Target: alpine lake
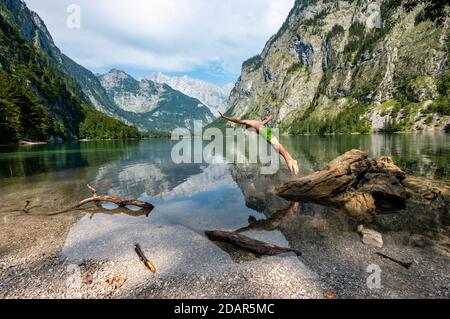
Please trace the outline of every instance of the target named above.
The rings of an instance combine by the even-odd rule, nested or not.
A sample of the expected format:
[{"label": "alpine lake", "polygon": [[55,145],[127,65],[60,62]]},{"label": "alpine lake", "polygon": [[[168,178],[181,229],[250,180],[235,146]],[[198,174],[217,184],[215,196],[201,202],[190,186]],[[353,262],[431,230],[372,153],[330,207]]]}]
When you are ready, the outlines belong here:
[{"label": "alpine lake", "polygon": [[[153,140],[103,141],[27,146],[7,146],[0,149],[0,297],[49,297],[228,298],[324,298],[327,294],[337,298],[449,298],[450,268],[449,211],[431,227],[424,225],[423,212],[408,211],[390,216],[381,216],[371,227],[383,235],[384,247],[380,250],[363,244],[356,230],[358,224],[343,214],[316,204],[300,203],[297,211],[286,213],[290,203],[268,193],[267,188],[293,179],[283,161],[278,172],[272,175],[261,175],[259,164],[225,164],[219,160],[213,164],[174,164],[170,154],[176,142],[169,139]],[[387,155],[416,182],[448,189],[450,185],[450,134],[432,133],[381,135],[295,136],[282,137],[281,141],[299,163],[301,176],[324,168],[328,162],[349,150],[360,149],[375,158]],[[303,255],[258,256],[230,245],[211,242],[205,235],[206,230],[239,230],[246,236],[268,243],[301,251]],[[148,202],[156,207],[151,211],[139,210],[135,207],[119,208],[109,204],[53,215],[92,195],[86,184],[96,187],[97,193]],[[146,256],[156,266],[156,273],[150,273],[133,250],[137,242]],[[376,255],[377,251],[412,264],[409,270]],[[371,269],[381,269],[380,285],[374,288],[370,286]],[[105,282],[115,275],[124,281],[115,286]],[[26,201],[30,202],[26,212],[21,209]]]}]

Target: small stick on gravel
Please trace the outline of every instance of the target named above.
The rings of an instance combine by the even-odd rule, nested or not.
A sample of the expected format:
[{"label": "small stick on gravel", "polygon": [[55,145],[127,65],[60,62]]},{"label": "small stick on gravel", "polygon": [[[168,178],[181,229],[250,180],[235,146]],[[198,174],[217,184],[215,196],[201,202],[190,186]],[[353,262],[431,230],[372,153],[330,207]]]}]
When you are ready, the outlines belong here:
[{"label": "small stick on gravel", "polygon": [[61,211],[49,214],[47,216],[53,216],[65,213],[76,210],[79,210],[85,205],[93,202],[97,204],[100,202],[110,202],[115,204],[120,207],[132,206],[136,206],[148,210],[153,210],[154,206],[149,203],[137,200],[133,200],[125,201],[120,198],[112,196],[106,195],[97,195],[96,189],[89,185],[87,185],[92,194],[92,197],[85,199],[80,202],[75,206],[66,210]]},{"label": "small stick on gravel", "polygon": [[376,254],[381,257],[389,260],[400,265],[405,268],[409,270],[411,268],[412,264],[412,262],[403,262],[396,259],[383,254],[379,252],[376,253]]},{"label": "small stick on gravel", "polygon": [[10,211],[11,213],[18,212],[23,212],[27,214],[31,214],[31,210],[38,207],[42,207],[41,205],[37,205],[30,207],[31,202],[28,200],[27,199],[24,203],[23,207],[20,209]]},{"label": "small stick on gravel", "polygon": [[28,199],[27,202],[26,200],[22,209],[22,211],[26,213],[27,214],[31,213],[30,212],[28,209],[29,205],[30,205],[30,201]]},{"label": "small stick on gravel", "polygon": [[139,244],[136,243],[135,246],[135,251],[141,260],[144,264],[152,273],[156,273],[156,269],[154,265],[152,264],[150,260],[147,259],[142,250]]}]

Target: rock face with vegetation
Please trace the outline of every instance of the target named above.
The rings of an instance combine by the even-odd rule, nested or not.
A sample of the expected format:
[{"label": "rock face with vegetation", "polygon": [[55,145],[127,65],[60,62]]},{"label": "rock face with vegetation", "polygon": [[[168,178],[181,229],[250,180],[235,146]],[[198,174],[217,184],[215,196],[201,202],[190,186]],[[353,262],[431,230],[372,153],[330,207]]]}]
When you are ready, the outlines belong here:
[{"label": "rock face with vegetation", "polygon": [[409,1],[406,6],[399,0],[353,1],[297,0],[284,25],[267,43],[262,53],[244,62],[241,76],[231,94],[229,114],[241,118],[260,118],[270,113],[275,116],[275,121],[284,133],[351,133],[355,132],[448,129],[450,124],[449,90],[450,86],[450,77],[448,61],[449,43],[449,32],[448,5],[426,1]]},{"label": "rock face with vegetation", "polygon": [[122,71],[116,70],[111,70],[110,72],[99,76],[100,82],[105,89],[109,97],[125,112],[131,112],[133,115],[133,123],[146,130],[155,131],[164,131],[168,132],[179,127],[184,128],[193,129],[195,120],[202,121],[207,125],[215,119],[208,107],[197,99],[188,96],[176,90],[165,84],[156,83],[148,79],[143,79],[139,81]]}]

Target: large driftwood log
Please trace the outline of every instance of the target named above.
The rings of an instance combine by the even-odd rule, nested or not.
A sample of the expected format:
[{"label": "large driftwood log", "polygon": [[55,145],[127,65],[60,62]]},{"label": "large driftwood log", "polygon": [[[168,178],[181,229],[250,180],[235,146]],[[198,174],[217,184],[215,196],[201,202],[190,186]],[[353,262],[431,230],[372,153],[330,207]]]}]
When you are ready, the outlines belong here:
[{"label": "large driftwood log", "polygon": [[405,182],[406,175],[400,168],[396,166],[390,157],[382,157],[378,159],[369,159],[367,154],[359,150],[352,150],[335,159],[327,165],[325,169],[304,177],[276,186],[275,190],[278,195],[288,200],[295,201],[305,201],[342,209],[354,219],[364,222],[371,222],[377,212],[386,213],[399,211],[406,208],[406,202],[411,195]]},{"label": "large driftwood log", "polygon": [[239,234],[235,232],[229,232],[216,230],[214,231],[206,231],[205,233],[208,238],[212,241],[227,243],[249,251],[254,253],[258,255],[263,255],[272,256],[281,254],[293,252],[300,256],[302,253],[289,248],[285,248],[277,246],[250,238]]}]

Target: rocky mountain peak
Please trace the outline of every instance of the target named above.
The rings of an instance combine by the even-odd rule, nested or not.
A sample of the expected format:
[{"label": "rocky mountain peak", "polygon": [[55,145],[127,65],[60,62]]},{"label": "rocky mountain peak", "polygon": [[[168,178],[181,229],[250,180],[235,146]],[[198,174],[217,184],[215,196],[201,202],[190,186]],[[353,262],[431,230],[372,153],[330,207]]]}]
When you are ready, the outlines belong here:
[{"label": "rocky mountain peak", "polygon": [[229,95],[234,85],[232,84],[228,84],[223,87],[221,87],[205,81],[192,78],[186,75],[178,77],[172,77],[160,72],[156,72],[144,77],[144,79],[149,79],[157,83],[163,83],[187,95],[195,98],[199,100],[207,106],[213,114],[217,115],[219,111],[223,112],[227,109],[228,105],[227,103]]},{"label": "rocky mountain peak", "polygon": [[106,90],[110,98],[124,111],[134,114],[134,119],[140,123],[144,128],[155,130],[170,131],[178,127],[193,128],[193,120],[201,120],[206,124],[210,123],[214,118],[210,111],[201,101],[186,95],[163,83],[156,83],[148,78],[137,80],[125,72],[117,69],[114,69],[107,73],[98,76],[101,83]]},{"label": "rocky mountain peak", "polygon": [[124,86],[132,86],[137,87],[139,86],[139,82],[133,78],[133,77],[122,71],[115,69],[113,69],[106,73],[99,76],[101,83],[105,89],[109,89],[118,88]]}]

